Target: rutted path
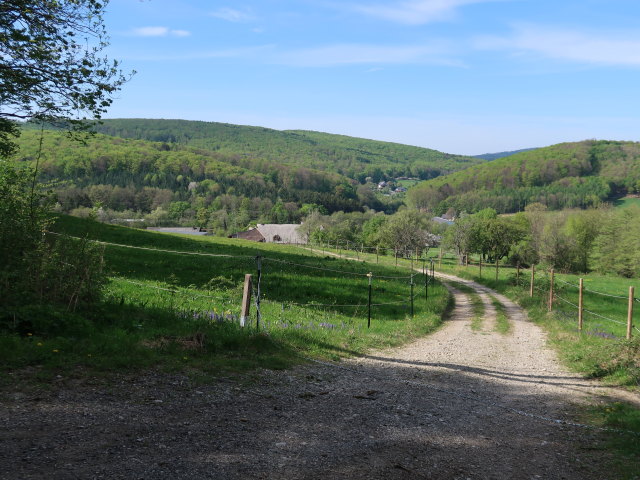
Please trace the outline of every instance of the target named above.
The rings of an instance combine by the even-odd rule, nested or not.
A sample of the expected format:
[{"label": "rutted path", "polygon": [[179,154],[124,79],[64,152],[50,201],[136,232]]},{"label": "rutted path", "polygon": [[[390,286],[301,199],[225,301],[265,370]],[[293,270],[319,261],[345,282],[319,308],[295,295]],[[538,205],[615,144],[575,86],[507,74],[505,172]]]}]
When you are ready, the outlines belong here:
[{"label": "rutted path", "polygon": [[[456,306],[446,324],[435,333],[406,346],[342,363],[338,366],[312,363],[284,372],[263,371],[253,383],[244,385],[232,379],[221,379],[213,385],[196,385],[180,375],[150,374],[135,380],[125,379],[110,388],[87,383],[71,384],[38,397],[3,391],[0,406],[0,478],[54,478],[291,479],[613,479],[602,451],[595,449],[600,432],[556,423],[547,419],[571,420],[576,403],[608,390],[561,369],[552,351],[545,346],[544,335],[514,303],[482,286],[456,278],[482,293],[486,317],[480,330],[471,330],[472,309],[467,294],[454,290]],[[513,327],[507,336],[494,331],[495,311],[488,294],[503,302]]]}]

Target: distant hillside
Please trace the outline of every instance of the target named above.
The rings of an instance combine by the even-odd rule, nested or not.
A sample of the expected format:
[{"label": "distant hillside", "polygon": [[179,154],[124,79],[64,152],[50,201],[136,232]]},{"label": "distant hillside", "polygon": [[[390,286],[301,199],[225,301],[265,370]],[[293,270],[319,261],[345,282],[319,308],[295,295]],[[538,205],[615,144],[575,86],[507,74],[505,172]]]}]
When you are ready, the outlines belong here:
[{"label": "distant hillside", "polygon": [[513,151],[508,151],[493,153],[487,153],[479,155],[475,155],[474,158],[477,158],[485,160],[490,161],[509,156],[519,153],[535,150],[535,148],[530,148],[526,149],[522,149]]},{"label": "distant hillside", "polygon": [[335,172],[364,183],[365,177],[372,177],[374,181],[400,176],[416,177],[422,179],[432,178],[482,163],[483,159],[443,153],[435,150],[398,144],[323,133],[299,130],[282,131],[259,127],[233,125],[224,123],[177,120],[135,119],[109,119],[97,128],[98,132],[107,135],[189,146],[229,155],[238,155],[285,164]]},{"label": "distant hillside", "polygon": [[[94,206],[98,203],[118,211],[126,209],[147,212],[159,206],[178,201],[188,201],[195,207],[206,207],[221,197],[230,204],[220,208],[238,208],[244,198],[270,202],[269,208],[278,202],[312,203],[322,205],[330,212],[338,210],[350,211],[361,209],[364,204],[358,198],[351,180],[337,173],[249,158],[222,152],[216,152],[179,145],[128,139],[97,134],[83,143],[72,141],[62,132],[45,130],[39,170],[41,181],[64,182],[59,196],[65,210],[81,206]],[[38,156],[40,131],[26,129],[18,140],[20,149],[16,157],[19,161],[32,162]]]},{"label": "distant hillside", "polygon": [[567,207],[586,207],[596,205],[612,196],[640,190],[640,143],[613,141],[584,141],[572,143],[565,143],[524,152],[502,158],[458,172],[421,183],[408,192],[408,202],[420,208],[428,208],[440,213],[452,207],[459,211],[474,212],[489,206],[505,213],[521,210],[529,203],[540,202],[552,209],[559,209]]}]

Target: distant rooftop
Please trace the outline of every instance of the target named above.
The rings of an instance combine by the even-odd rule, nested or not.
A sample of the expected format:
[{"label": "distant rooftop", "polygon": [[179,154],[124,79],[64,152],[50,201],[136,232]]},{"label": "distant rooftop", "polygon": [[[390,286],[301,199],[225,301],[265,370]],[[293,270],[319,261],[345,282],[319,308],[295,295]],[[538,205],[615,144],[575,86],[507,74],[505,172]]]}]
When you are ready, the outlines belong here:
[{"label": "distant rooftop", "polygon": [[203,231],[197,227],[147,227],[147,230],[158,231],[158,232],[169,233],[185,234],[194,235],[200,235],[200,236],[209,234],[205,231]]}]

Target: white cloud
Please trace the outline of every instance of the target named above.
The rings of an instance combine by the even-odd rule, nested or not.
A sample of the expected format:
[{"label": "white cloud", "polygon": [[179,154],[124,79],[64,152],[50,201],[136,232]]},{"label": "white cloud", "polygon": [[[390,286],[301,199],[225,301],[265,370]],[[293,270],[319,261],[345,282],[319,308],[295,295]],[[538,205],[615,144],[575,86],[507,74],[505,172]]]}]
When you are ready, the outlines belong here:
[{"label": "white cloud", "polygon": [[536,26],[527,25],[516,27],[512,35],[505,37],[484,37],[476,39],[476,47],[482,49],[490,49],[511,50],[521,54],[529,52],[553,59],[600,65],[619,66],[640,66],[640,35],[636,32],[625,34],[618,32],[610,34],[582,32],[578,31]]},{"label": "white cloud", "polygon": [[262,58],[274,49],[274,45],[263,45],[259,46],[253,46],[238,48],[182,52],[178,54],[173,54],[131,55],[120,55],[120,58],[130,61],[147,61],[160,62],[183,61],[231,58],[245,59],[249,59],[253,61]]},{"label": "white cloud", "polygon": [[170,35],[178,37],[186,37],[191,35],[192,34],[188,31],[184,30],[171,30],[170,33]]},{"label": "white cloud", "polygon": [[161,26],[149,26],[145,27],[141,27],[133,29],[129,34],[133,36],[144,37],[165,37],[169,36],[180,37],[185,37],[190,35],[190,32],[185,30],[174,30],[167,27]]},{"label": "white cloud", "polygon": [[254,19],[254,15],[248,11],[243,11],[227,7],[223,7],[209,14],[213,17],[218,18],[231,22],[245,22],[250,21]]},{"label": "white cloud", "polygon": [[362,64],[369,65],[392,64],[407,64],[430,63],[461,66],[454,61],[447,59],[445,49],[439,46],[418,45],[398,46],[369,45],[364,44],[341,44],[293,50],[276,54],[269,60],[273,62],[287,65],[305,67],[329,67]]},{"label": "white cloud", "polygon": [[412,25],[419,25],[437,21],[448,20],[454,16],[456,9],[465,5],[479,3],[485,3],[491,1],[502,1],[500,0],[409,0],[411,1],[394,2],[391,4],[380,4],[374,5],[368,4],[347,4],[346,6],[355,11],[371,16],[394,22]]}]

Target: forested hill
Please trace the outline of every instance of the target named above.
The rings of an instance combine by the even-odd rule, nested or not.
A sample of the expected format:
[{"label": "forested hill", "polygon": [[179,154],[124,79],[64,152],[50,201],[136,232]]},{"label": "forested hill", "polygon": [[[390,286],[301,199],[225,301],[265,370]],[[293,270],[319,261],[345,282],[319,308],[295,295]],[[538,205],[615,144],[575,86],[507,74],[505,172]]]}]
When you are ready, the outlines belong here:
[{"label": "forested hill", "polygon": [[515,154],[458,172],[421,183],[408,192],[408,202],[415,206],[430,209],[440,213],[452,207],[458,211],[474,212],[487,207],[491,207],[502,213],[519,211],[529,203],[540,202],[552,209],[571,207],[590,207],[615,196],[640,190],[640,143],[615,141],[590,141],[565,143]]},{"label": "forested hill", "polygon": [[[171,202],[188,201],[195,206],[208,207],[216,200],[231,203],[218,208],[233,208],[244,199],[255,199],[263,203],[263,207],[251,207],[257,210],[264,207],[268,210],[279,201],[322,205],[329,211],[345,211],[360,210],[365,204],[358,196],[351,180],[337,173],[274,163],[268,161],[190,147],[143,140],[126,139],[98,134],[89,138],[83,143],[71,140],[63,132],[44,130],[39,170],[41,181],[63,182],[58,191],[58,198],[64,211],[79,207],[100,205],[119,211],[127,209],[146,212]],[[16,160],[33,163],[39,155],[40,131],[24,130],[18,140],[20,148]],[[374,208],[375,199],[370,196],[366,199]]]},{"label": "forested hill", "polygon": [[443,153],[435,150],[392,143],[317,132],[297,130],[282,131],[259,127],[233,125],[224,123],[178,120],[140,119],[108,119],[96,128],[99,133],[120,137],[191,146],[225,154],[248,156],[279,163],[335,172],[364,183],[366,177],[371,177],[375,181],[401,176],[427,179],[463,169],[476,164],[483,163],[483,159]]}]

